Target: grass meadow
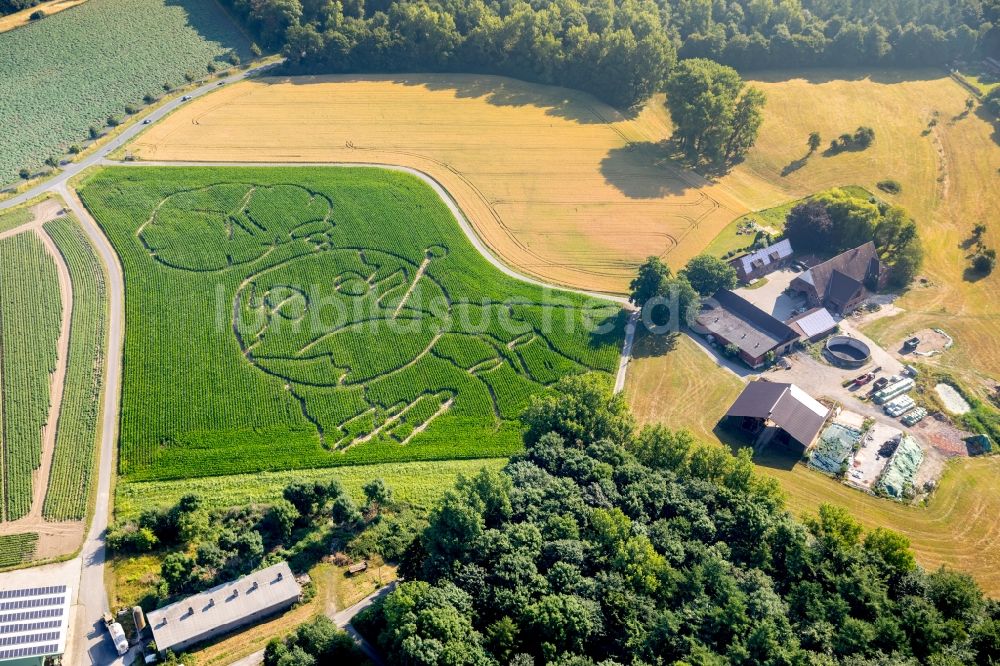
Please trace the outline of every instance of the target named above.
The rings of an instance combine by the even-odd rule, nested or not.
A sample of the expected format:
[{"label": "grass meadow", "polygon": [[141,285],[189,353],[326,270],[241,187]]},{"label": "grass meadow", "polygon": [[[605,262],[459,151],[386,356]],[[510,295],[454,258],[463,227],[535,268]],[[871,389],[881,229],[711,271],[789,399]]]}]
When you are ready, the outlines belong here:
[{"label": "grass meadow", "polygon": [[119,471],[129,482],[391,461],[505,457],[520,448],[519,414],[529,399],[566,374],[596,370],[609,373],[618,365],[623,317],[615,304],[564,292],[550,291],[505,277],[473,248],[436,192],[412,175],[378,169],[271,168],[111,168],[90,177],[79,192],[121,256],[125,274],[127,320]]}]

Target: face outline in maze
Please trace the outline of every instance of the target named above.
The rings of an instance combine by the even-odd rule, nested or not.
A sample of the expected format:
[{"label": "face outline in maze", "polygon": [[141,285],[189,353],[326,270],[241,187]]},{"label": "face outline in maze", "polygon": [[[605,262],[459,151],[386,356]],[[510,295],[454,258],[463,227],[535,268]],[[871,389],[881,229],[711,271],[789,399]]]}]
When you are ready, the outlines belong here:
[{"label": "face outline in maze", "polygon": [[[446,387],[432,387],[424,393],[395,405],[380,405],[364,396],[368,409],[337,424],[314,415],[324,411],[317,401],[336,399],[336,392],[389,377],[431,355],[441,336],[449,332],[477,337],[490,346],[492,357],[464,371],[482,381],[481,373],[491,372],[507,362],[517,366],[515,347],[538,332],[515,317],[511,323],[524,329],[509,344],[472,330],[454,331],[451,302],[445,289],[433,276],[434,266],[448,255],[446,246],[432,245],[416,260],[378,249],[335,246],[332,200],[296,185],[261,186],[244,183],[227,183],[179,192],[165,198],[136,233],[152,258],[174,269],[219,273],[234,267],[252,267],[252,273],[237,286],[232,305],[232,329],[245,359],[260,371],[280,379],[299,402],[329,448],[343,449],[383,433],[392,437],[393,427],[409,421],[403,432],[417,433],[449,408],[458,395]],[[507,306],[493,303],[480,314],[485,317],[512,316]],[[391,350],[391,355],[373,354],[372,350]],[[412,433],[396,440],[407,443]]]}]

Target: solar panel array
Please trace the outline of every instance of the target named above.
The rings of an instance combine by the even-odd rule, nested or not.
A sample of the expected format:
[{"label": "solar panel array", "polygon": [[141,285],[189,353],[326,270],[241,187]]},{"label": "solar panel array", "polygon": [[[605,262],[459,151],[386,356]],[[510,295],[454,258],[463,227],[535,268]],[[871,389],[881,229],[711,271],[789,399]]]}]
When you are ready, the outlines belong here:
[{"label": "solar panel array", "polygon": [[0,600],[9,599],[14,599],[28,597],[46,596],[56,594],[64,594],[67,590],[67,585],[60,585],[56,586],[51,586],[30,588],[7,590],[0,590]]},{"label": "solar panel array", "polygon": [[65,584],[30,588],[0,590],[0,611],[7,611],[0,614],[0,661],[29,657],[54,655],[59,653],[64,642],[67,625],[67,614],[68,588]]}]

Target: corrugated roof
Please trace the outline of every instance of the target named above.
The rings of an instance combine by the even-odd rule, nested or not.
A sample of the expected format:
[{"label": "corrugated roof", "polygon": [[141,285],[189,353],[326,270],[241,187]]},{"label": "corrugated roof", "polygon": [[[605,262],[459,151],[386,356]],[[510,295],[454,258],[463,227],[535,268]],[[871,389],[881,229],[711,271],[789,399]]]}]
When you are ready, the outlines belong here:
[{"label": "corrugated roof", "polygon": [[38,657],[63,654],[65,650],[71,592],[66,584],[31,588],[9,589],[0,591],[0,662],[12,661],[30,657]]},{"label": "corrugated roof", "polygon": [[163,651],[179,644],[187,644],[213,635],[217,628],[237,625],[250,620],[258,613],[285,603],[291,604],[300,597],[301,589],[286,562],[281,562],[231,582],[225,583],[149,613],[147,618],[159,650]]},{"label": "corrugated roof", "polygon": [[[844,301],[857,292],[857,288],[863,288],[865,280],[873,270],[877,273],[880,268],[876,247],[872,241],[848,250],[812,268],[796,277],[796,280],[801,280],[814,286],[819,299],[824,300],[829,297]],[[848,297],[842,294],[853,286],[854,281],[858,285]],[[836,273],[841,276],[834,280]],[[837,293],[831,293],[835,289]]]},{"label": "corrugated roof", "polygon": [[754,262],[760,262],[761,266],[766,266],[774,261],[779,261],[794,254],[789,239],[784,239],[774,244],[738,258],[745,272],[750,273],[755,269]]},{"label": "corrugated roof", "polygon": [[810,338],[827,332],[837,327],[837,324],[830,312],[824,308],[820,307],[803,314],[787,322],[792,329],[798,329],[805,337]]}]

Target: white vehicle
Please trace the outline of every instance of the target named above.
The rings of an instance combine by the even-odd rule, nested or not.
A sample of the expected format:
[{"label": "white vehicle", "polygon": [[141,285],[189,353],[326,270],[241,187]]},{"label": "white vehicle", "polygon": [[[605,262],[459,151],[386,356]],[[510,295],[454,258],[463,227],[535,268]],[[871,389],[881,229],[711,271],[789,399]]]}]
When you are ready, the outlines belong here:
[{"label": "white vehicle", "polygon": [[181,101],[189,101],[191,98],[191,96],[187,95],[186,95],[181,98]]},{"label": "white vehicle", "polygon": [[112,622],[107,625],[110,634],[115,645],[116,650],[119,656],[122,656],[128,653],[129,649],[128,640],[120,623]]},{"label": "white vehicle", "polygon": [[884,405],[885,414],[895,418],[903,414],[913,408],[916,404],[914,400],[908,395],[904,395],[898,397]]}]

